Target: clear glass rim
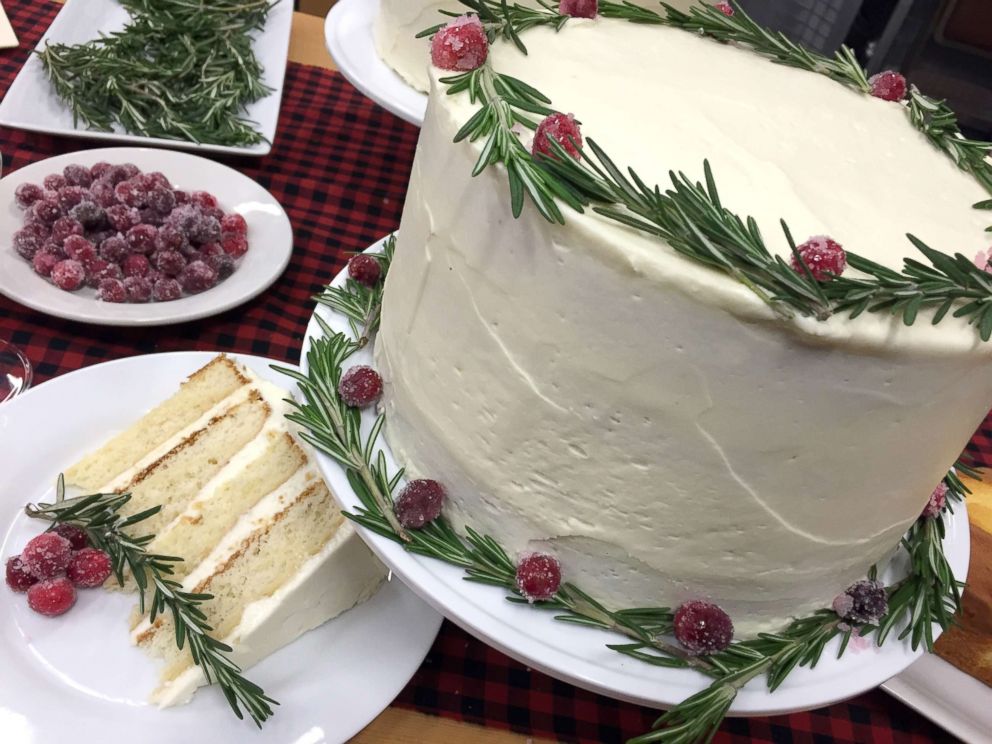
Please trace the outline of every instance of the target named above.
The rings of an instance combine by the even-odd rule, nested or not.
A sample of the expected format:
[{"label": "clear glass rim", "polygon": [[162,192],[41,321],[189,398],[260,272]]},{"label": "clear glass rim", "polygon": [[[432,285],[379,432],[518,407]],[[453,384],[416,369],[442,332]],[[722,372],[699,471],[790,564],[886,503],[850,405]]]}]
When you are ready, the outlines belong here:
[{"label": "clear glass rim", "polygon": [[16,359],[19,363],[21,368],[22,374],[20,378],[21,382],[18,386],[11,386],[5,397],[0,398],[0,402],[4,402],[9,400],[26,391],[31,385],[33,381],[33,367],[28,359],[20,349],[11,343],[0,339],[0,359],[7,363],[8,358],[10,363],[13,367],[13,360]]}]

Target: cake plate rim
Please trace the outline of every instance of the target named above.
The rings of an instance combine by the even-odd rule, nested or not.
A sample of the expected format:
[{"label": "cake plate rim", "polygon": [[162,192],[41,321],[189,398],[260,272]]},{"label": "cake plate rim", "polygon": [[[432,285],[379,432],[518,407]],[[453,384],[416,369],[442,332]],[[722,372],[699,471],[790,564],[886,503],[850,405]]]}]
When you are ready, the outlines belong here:
[{"label": "cake plate rim", "polygon": [[418,127],[422,126],[426,112],[428,96],[412,87],[380,58],[375,47],[373,35],[373,22],[379,7],[379,0],[339,0],[331,8],[325,19],[324,26],[325,45],[342,75],[358,90],[377,104],[405,121]]},{"label": "cake plate rim", "polygon": [[[525,665],[589,691],[635,704],[664,708],[679,702],[708,684],[708,678],[692,670],[655,667],[605,649],[605,643],[630,641],[624,637],[555,621],[551,614],[506,601],[496,588],[464,581],[461,569],[434,559],[408,553],[397,543],[359,526],[358,532],[377,555],[405,584],[442,614],[474,636]],[[774,694],[768,692],[761,677],[741,689],[730,710],[729,716],[756,716],[779,715],[830,705],[873,689],[904,670],[926,652],[922,648],[912,651],[909,642],[890,637],[880,649],[872,644],[860,650],[856,643],[838,660],[839,637],[829,643],[816,669],[796,669]],[[955,576],[967,576],[970,549],[967,510],[962,502],[948,520],[945,546]],[[361,505],[340,466],[327,455],[317,452],[318,465],[344,509],[353,510]],[[308,323],[301,354],[301,368],[306,372],[309,341],[321,333],[317,315],[338,331],[349,331],[346,319],[320,304]],[[348,360],[353,363],[371,364],[371,349],[366,347]],[[385,453],[392,473],[397,466],[381,436],[378,447]],[[332,280],[332,286],[342,286],[348,273],[345,268]],[[378,252],[389,236],[373,243],[365,252]],[[371,426],[374,415],[367,410],[363,416],[363,427]],[[940,628],[934,626],[934,637],[939,636]]]}]

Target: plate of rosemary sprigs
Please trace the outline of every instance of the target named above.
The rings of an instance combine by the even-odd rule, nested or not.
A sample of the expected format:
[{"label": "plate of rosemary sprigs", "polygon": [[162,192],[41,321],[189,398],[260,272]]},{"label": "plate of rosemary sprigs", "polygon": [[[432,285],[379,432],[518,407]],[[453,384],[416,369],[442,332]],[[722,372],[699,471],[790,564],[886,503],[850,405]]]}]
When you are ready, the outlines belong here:
[{"label": "plate of rosemary sprigs", "polygon": [[178,0],[70,0],[56,17],[0,104],[0,125],[60,135],[261,156],[268,154],[276,131],[286,65],[293,6],[289,0],[213,0],[208,4]]}]

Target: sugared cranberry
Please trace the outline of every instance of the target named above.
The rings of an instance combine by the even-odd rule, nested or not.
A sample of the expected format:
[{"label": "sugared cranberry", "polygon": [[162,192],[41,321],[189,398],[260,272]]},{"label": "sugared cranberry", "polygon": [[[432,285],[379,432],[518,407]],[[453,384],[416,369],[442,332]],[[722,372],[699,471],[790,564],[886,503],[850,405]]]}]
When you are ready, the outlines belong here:
[{"label": "sugared cranberry", "polygon": [[84,232],[84,227],[80,222],[72,217],[59,217],[52,226],[51,241],[61,246],[70,235],[83,236]]},{"label": "sugared cranberry", "polygon": [[130,254],[125,257],[121,263],[123,273],[125,277],[143,277],[147,276],[150,266],[149,258],[142,254]]},{"label": "sugared cranberry", "polygon": [[180,272],[178,279],[183,290],[191,294],[199,293],[211,288],[217,284],[218,278],[217,272],[203,261],[192,261]]},{"label": "sugared cranberry", "polygon": [[86,285],[93,288],[98,288],[104,280],[111,279],[122,279],[123,275],[119,264],[109,262],[101,258],[95,258],[83,264],[86,271]]},{"label": "sugared cranberry", "polygon": [[12,237],[12,244],[16,252],[23,258],[27,260],[32,260],[44,244],[44,239],[40,237],[35,230],[26,227],[15,232]]},{"label": "sugared cranberry", "polygon": [[25,592],[39,580],[27,569],[20,556],[15,556],[8,559],[6,563],[6,584],[13,590],[17,592]]},{"label": "sugared cranberry", "polygon": [[[816,281],[825,281],[842,274],[846,267],[846,253],[838,243],[826,236],[814,236],[796,248],[799,254]],[[805,272],[793,254],[791,261],[792,268],[805,276]]]},{"label": "sugared cranberry", "polygon": [[174,190],[174,193],[177,205],[182,205],[190,203],[190,197],[188,192],[180,190]]},{"label": "sugared cranberry", "polygon": [[888,70],[876,74],[870,77],[868,81],[870,86],[870,94],[875,97],[888,101],[897,101],[902,100],[905,96],[907,88],[906,79],[900,74],[894,71]]},{"label": "sugared cranberry", "polygon": [[57,192],[60,209],[63,213],[67,213],[74,207],[89,197],[89,191],[81,186],[72,185],[62,188]]},{"label": "sugared cranberry", "polygon": [[381,267],[378,261],[372,256],[365,254],[360,254],[351,258],[348,263],[348,272],[350,277],[361,284],[370,287],[374,286],[378,281],[381,275]]},{"label": "sugared cranberry", "polygon": [[532,151],[535,156],[540,155],[554,158],[554,152],[549,138],[554,140],[572,156],[578,158],[583,142],[580,127],[571,114],[552,113],[541,121],[536,130],[534,138]]},{"label": "sugared cranberry", "polygon": [[148,192],[147,203],[148,207],[162,215],[168,215],[176,205],[176,201],[175,196],[171,189],[158,185],[154,185],[152,189]]},{"label": "sugared cranberry", "polygon": [[87,187],[92,183],[93,177],[89,168],[78,164],[70,164],[65,167],[63,171],[63,175],[68,184]]},{"label": "sugared cranberry", "polygon": [[67,577],[77,586],[83,588],[93,588],[101,585],[110,576],[112,569],[110,558],[105,552],[88,546],[76,552],[71,558],[66,571]]},{"label": "sugared cranberry", "polygon": [[27,592],[27,598],[29,607],[40,614],[48,616],[56,616],[64,614],[76,603],[76,591],[71,581],[64,577],[59,577],[42,581],[29,588]]},{"label": "sugared cranberry", "polygon": [[53,266],[50,276],[54,284],[61,289],[68,291],[74,291],[78,289],[82,286],[85,279],[85,270],[83,266],[79,261],[68,259],[60,261]]},{"label": "sugared cranberry", "polygon": [[221,230],[219,221],[213,217],[204,215],[191,223],[188,232],[189,238],[193,243],[202,244],[219,241],[221,237]]},{"label": "sugared cranberry", "polygon": [[195,191],[190,194],[190,202],[195,205],[202,208],[214,208],[218,206],[217,199],[210,193],[203,191]]},{"label": "sugared cranberry", "polygon": [[339,382],[338,391],[341,398],[348,406],[363,408],[372,404],[382,395],[382,378],[373,368],[363,365],[358,365],[350,368],[343,374]]},{"label": "sugared cranberry", "polygon": [[833,608],[842,619],[857,623],[877,623],[888,611],[887,593],[884,586],[881,582],[863,579],[851,585],[845,592],[834,599]]},{"label": "sugared cranberry", "polygon": [[21,183],[15,190],[15,201],[20,208],[26,209],[43,197],[44,191],[42,187],[36,184],[30,183]]},{"label": "sugared cranberry", "polygon": [[431,58],[434,65],[444,70],[461,71],[473,70],[484,64],[488,56],[488,39],[481,23],[476,16],[464,15],[454,19],[436,33],[431,42]]},{"label": "sugared cranberry", "polygon": [[223,234],[223,236],[220,243],[224,251],[233,258],[239,258],[247,252],[248,248],[248,244],[244,235],[233,233]]},{"label": "sugared cranberry", "polygon": [[534,553],[524,556],[518,563],[516,569],[516,583],[521,595],[530,602],[541,601],[551,599],[559,589],[561,582],[561,568],[557,559],[548,554]]},{"label": "sugared cranberry", "polygon": [[175,251],[179,251],[188,244],[186,236],[172,223],[165,223],[158,230],[155,246],[156,250]]},{"label": "sugared cranberry", "polygon": [[89,191],[91,199],[98,205],[106,209],[110,208],[117,204],[116,195],[114,191],[114,187],[107,179],[98,179],[91,184]]},{"label": "sugared cranberry", "polygon": [[58,191],[68,185],[65,177],[61,174],[54,174],[54,173],[46,176],[43,180],[43,182],[45,189],[53,191]]},{"label": "sugared cranberry", "polygon": [[158,187],[167,188],[171,190],[172,186],[167,177],[162,172],[156,171],[148,174],[150,180],[154,187]]},{"label": "sugared cranberry", "polygon": [[31,215],[33,219],[46,225],[50,225],[56,221],[63,214],[58,202],[57,194],[46,194],[32,205],[31,210]]},{"label": "sugared cranberry", "polygon": [[87,534],[85,530],[75,525],[67,523],[58,523],[51,531],[63,537],[68,540],[73,550],[80,550],[88,546],[89,542]]},{"label": "sugared cranberry", "polygon": [[130,256],[139,254],[132,254],[125,239],[119,235],[115,234],[103,240],[99,245],[98,251],[101,258],[109,262],[117,263],[121,263]]},{"label": "sugared cranberry", "polygon": [[947,485],[942,481],[933,491],[928,501],[927,505],[923,508],[922,516],[926,518],[935,518],[941,514],[946,504],[948,489]]},{"label": "sugared cranberry", "polygon": [[129,178],[127,169],[121,165],[114,165],[101,177],[105,178],[115,186]]},{"label": "sugared cranberry", "polygon": [[111,227],[120,232],[125,233],[132,228],[140,224],[140,214],[137,209],[121,204],[114,204],[105,210],[106,218]]},{"label": "sugared cranberry", "polygon": [[732,641],[734,629],[730,616],[717,605],[697,600],[683,603],[676,611],[674,617],[674,634],[679,643],[691,653],[696,655],[715,653],[728,647]]},{"label": "sugared cranberry", "polygon": [[96,229],[102,226],[106,220],[106,213],[104,209],[90,200],[84,200],[72,208],[69,212],[71,216],[79,221],[88,229]]},{"label": "sugared cranberry", "polygon": [[110,163],[104,161],[100,161],[90,167],[90,174],[93,180],[102,178],[108,174],[112,167]]},{"label": "sugared cranberry", "polygon": [[177,251],[159,251],[151,255],[151,264],[166,276],[178,276],[185,267],[187,262],[183,255]]},{"label": "sugared cranberry", "polygon": [[220,221],[222,232],[231,232],[242,235],[246,235],[247,231],[247,223],[245,219],[242,215],[235,213],[224,215]]},{"label": "sugared cranberry", "polygon": [[147,191],[143,190],[138,183],[131,179],[122,181],[115,186],[115,193],[119,201],[126,206],[138,208],[144,206],[147,198]]},{"label": "sugared cranberry", "polygon": [[133,303],[145,303],[151,301],[153,287],[151,282],[147,277],[139,276],[128,276],[123,280],[123,284],[127,297],[127,301]]},{"label": "sugared cranberry", "polygon": [[217,272],[218,280],[223,280],[230,276],[235,271],[235,263],[233,258],[222,251],[219,255],[202,255],[202,260],[215,271]]},{"label": "sugared cranberry", "polygon": [[93,243],[80,235],[73,234],[66,237],[62,244],[63,249],[66,255],[69,259],[83,263],[91,260],[97,257],[96,248]]},{"label": "sugared cranberry", "polygon": [[125,163],[121,165],[121,166],[126,178],[130,179],[137,175],[141,172],[139,168],[133,163]]},{"label": "sugared cranberry", "polygon": [[152,292],[152,299],[160,302],[165,301],[171,301],[179,299],[182,295],[182,288],[178,280],[171,278],[161,278],[154,281]]},{"label": "sugared cranberry", "polygon": [[72,549],[69,540],[53,532],[45,532],[31,539],[22,551],[21,560],[28,571],[38,579],[52,578],[65,570],[72,553]]},{"label": "sugared cranberry", "polygon": [[137,253],[148,254],[154,251],[157,234],[157,228],[151,225],[145,224],[139,224],[128,230],[126,234],[126,239],[129,246],[132,251]]},{"label": "sugared cranberry", "polygon": [[61,256],[52,249],[44,249],[37,252],[32,260],[32,265],[35,272],[41,276],[49,278],[54,268],[59,262],[63,260]]},{"label": "sugared cranberry", "polygon": [[436,481],[428,479],[416,479],[410,481],[403,487],[394,503],[394,511],[398,520],[403,527],[410,529],[418,529],[438,518],[442,510],[446,496],[443,486]]},{"label": "sugared cranberry", "polygon": [[733,6],[728,2],[717,2],[714,7],[720,12],[726,16],[731,17],[733,16],[735,12]]},{"label": "sugared cranberry", "polygon": [[559,14],[580,18],[595,18],[598,12],[598,0],[562,0],[559,4]]}]

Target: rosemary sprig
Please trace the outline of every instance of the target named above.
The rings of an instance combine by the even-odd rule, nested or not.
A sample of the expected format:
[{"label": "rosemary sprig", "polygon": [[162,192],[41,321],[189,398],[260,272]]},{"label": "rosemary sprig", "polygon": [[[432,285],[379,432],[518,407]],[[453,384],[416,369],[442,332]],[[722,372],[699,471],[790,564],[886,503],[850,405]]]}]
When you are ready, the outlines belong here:
[{"label": "rosemary sprig", "polygon": [[[358,341],[358,349],[366,346],[370,338],[378,329],[380,308],[382,300],[383,282],[378,282],[374,287],[368,287],[347,277],[343,287],[335,287],[328,285],[321,294],[314,297],[317,302],[333,309],[347,318],[353,335]],[[381,275],[385,277],[391,263],[395,248],[395,235],[390,235],[386,240],[381,253],[370,254],[380,265]]]},{"label": "rosemary sprig", "polygon": [[261,82],[262,68],[253,50],[251,33],[261,29],[273,4],[270,0],[219,0],[207,4],[191,0],[120,0],[133,17],[125,29],[79,45],[49,44],[37,53],[56,93],[72,109],[74,124],[109,132],[116,123],[130,133],[153,137],[232,146],[253,145],[265,139],[243,115],[247,105],[268,95],[272,90]]},{"label": "rosemary sprig", "polygon": [[209,634],[212,630],[201,607],[213,595],[185,592],[180,583],[171,578],[174,564],[183,560],[179,557],[148,553],[147,547],[155,535],[132,536],[129,531],[136,525],[157,513],[161,507],[154,507],[126,518],[121,517],[120,510],[131,498],[130,494],[107,493],[65,498],[64,478],[59,474],[55,502],[26,506],[25,511],[28,516],[57,524],[71,524],[85,530],[91,543],[110,557],[115,579],[122,588],[129,572],[137,585],[140,611],[145,612],[147,590],[154,590],[149,603],[150,621],[168,611],[173,621],[179,650],[187,644],[194,662],[201,668],[208,683],[217,684],[237,717],[243,718],[242,707],[259,727],[273,714],[271,706],[279,704],[267,696],[261,688],[244,677],[240,668],[225,655],[232,648]]}]

